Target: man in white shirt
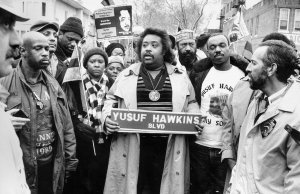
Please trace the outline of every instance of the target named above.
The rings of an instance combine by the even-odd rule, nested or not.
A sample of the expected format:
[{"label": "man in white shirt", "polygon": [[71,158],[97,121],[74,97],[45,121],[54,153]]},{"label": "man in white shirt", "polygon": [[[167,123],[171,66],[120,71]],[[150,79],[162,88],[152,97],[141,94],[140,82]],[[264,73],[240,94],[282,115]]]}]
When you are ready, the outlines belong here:
[{"label": "man in white shirt", "polygon": [[228,38],[222,34],[212,34],[207,42],[207,50],[210,60],[213,65],[212,67],[203,71],[197,73],[193,82],[195,89],[197,102],[200,106],[200,114],[205,118],[204,127],[200,135],[194,140],[190,142],[191,170],[191,181],[192,185],[191,189],[191,193],[221,193],[223,190],[226,176],[227,162],[221,162],[222,135],[223,125],[222,111],[226,103],[228,97],[232,92],[235,85],[244,75],[243,71],[236,66],[232,65],[230,61],[230,54]]},{"label": "man in white shirt", "polygon": [[293,79],[288,80],[290,76],[294,74],[294,70],[297,69],[297,58],[295,50],[282,41],[274,40],[270,40],[263,43],[257,48],[252,57],[251,63],[247,66],[248,78],[251,90],[261,90],[261,92],[255,96],[248,109],[247,114],[241,128],[238,150],[238,154],[237,163],[233,169],[231,181],[231,194],[274,193],[274,194],[289,193],[299,193],[300,189],[300,147],[285,129],[289,125],[294,131],[299,132],[300,124],[300,120],[299,116],[300,112],[299,100],[300,96],[300,85],[299,80]]},{"label": "man in white shirt", "polygon": [[[3,108],[7,105],[0,103],[0,120],[1,124],[0,133],[0,151],[1,155],[0,160],[0,194],[29,194],[30,191],[26,183],[24,168],[22,157],[22,149],[21,151],[19,140],[15,132],[15,130],[10,120],[10,115],[5,112]],[[16,49],[20,46],[21,42],[14,28],[15,22],[18,21],[24,21],[29,20],[22,16],[14,9],[15,5],[15,0],[0,0],[0,70],[0,77],[3,77],[9,74],[12,70],[12,64],[14,60]],[[7,93],[2,86],[0,89],[1,94]]]}]

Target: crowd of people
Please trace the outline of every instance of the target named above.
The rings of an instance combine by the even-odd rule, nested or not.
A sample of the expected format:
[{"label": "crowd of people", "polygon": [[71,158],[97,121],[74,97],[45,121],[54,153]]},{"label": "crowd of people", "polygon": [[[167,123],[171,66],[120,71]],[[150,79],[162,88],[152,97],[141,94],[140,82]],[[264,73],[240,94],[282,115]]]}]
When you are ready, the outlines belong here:
[{"label": "crowd of people", "polygon": [[[211,34],[206,33],[196,37],[192,30],[182,29],[174,37],[162,29],[147,28],[136,38],[135,47],[136,58],[134,63],[128,66],[124,62],[127,46],[117,42],[110,43],[106,48],[90,47],[83,53],[78,46],[84,35],[81,19],[70,17],[60,26],[52,21],[37,21],[21,39],[14,29],[15,22],[29,20],[17,12],[8,0],[0,4],[0,116],[1,120],[0,141],[0,194],[136,194],[206,194],[223,193],[238,194],[267,193],[300,193],[300,116],[300,105],[299,56],[294,43],[284,35],[276,32],[267,35],[255,50],[251,59],[247,59],[233,52],[230,48],[230,41],[223,33]],[[152,111],[195,113],[201,115],[201,122],[194,123],[196,135],[175,134],[121,133],[119,123],[111,118],[112,108]],[[79,69],[73,61],[76,52]]]}]

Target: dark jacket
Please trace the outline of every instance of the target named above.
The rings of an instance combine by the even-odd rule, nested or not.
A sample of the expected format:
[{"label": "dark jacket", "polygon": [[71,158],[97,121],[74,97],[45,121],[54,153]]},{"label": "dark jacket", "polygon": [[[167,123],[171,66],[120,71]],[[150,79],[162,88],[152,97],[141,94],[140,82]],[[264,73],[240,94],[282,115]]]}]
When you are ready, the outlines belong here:
[{"label": "dark jacket", "polygon": [[[207,75],[213,64],[210,58],[205,58],[201,60],[196,62],[193,67],[193,69],[190,74],[190,79],[195,90],[196,98],[197,101],[200,107],[201,104],[201,95],[198,95],[202,92],[201,91],[202,84]],[[245,59],[242,57],[238,55],[234,55],[230,56],[230,63],[235,66],[242,70],[245,74],[246,73],[246,69],[249,62]]]},{"label": "dark jacket", "polygon": [[57,72],[56,73],[55,78],[58,82],[61,86],[62,85],[63,79],[65,74],[68,67],[68,63],[67,58],[68,58],[63,51],[63,49],[61,47],[59,42],[58,41],[57,50],[56,48],[55,54],[58,60],[57,68]]},{"label": "dark jacket", "polygon": [[[55,130],[56,130],[57,137],[54,154],[53,187],[54,193],[62,193],[64,185],[65,171],[71,172],[76,170],[78,161],[76,158],[76,142],[72,123],[65,96],[61,88],[55,79],[45,71],[41,70],[48,89],[50,97],[50,101],[53,114]],[[8,109],[17,108],[21,110],[30,117],[29,115],[33,115],[38,113],[27,107],[35,106],[28,99],[29,97],[26,88],[26,81],[19,65],[10,75],[1,79],[0,82],[10,93],[5,102]],[[38,171],[37,167],[36,150],[35,140],[37,131],[36,131],[34,126],[36,121],[31,120],[29,126],[33,126],[29,130],[18,130],[17,134],[20,140],[20,145],[22,149],[27,182],[31,190],[32,194],[37,193],[37,175]],[[30,145],[24,143],[24,140],[31,142]]]}]

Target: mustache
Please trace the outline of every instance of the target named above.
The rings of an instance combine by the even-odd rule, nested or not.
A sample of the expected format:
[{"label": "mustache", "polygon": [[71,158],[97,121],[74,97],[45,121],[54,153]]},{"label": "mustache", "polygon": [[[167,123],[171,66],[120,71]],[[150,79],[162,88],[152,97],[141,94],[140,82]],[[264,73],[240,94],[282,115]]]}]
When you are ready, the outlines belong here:
[{"label": "mustache", "polygon": [[6,54],[6,59],[10,58],[19,59],[21,56],[20,50],[17,46],[17,48],[13,48],[9,49],[7,53]]},{"label": "mustache", "polygon": [[147,57],[148,56],[152,57],[153,58],[155,57],[149,52],[147,52],[145,53],[143,58]]},{"label": "mustache", "polygon": [[224,56],[224,54],[220,52],[218,52],[214,54],[214,57],[220,56]]}]

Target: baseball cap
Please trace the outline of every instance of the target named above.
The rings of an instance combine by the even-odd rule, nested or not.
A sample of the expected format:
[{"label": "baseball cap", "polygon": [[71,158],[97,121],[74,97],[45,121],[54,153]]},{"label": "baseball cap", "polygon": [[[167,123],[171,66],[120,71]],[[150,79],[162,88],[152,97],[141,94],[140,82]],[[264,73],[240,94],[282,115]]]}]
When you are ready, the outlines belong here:
[{"label": "baseball cap", "polygon": [[17,2],[16,0],[0,0],[0,8],[14,15],[15,17],[16,15],[16,21],[26,21],[30,19],[28,18],[27,18],[22,14],[20,14],[18,10],[15,9],[15,4],[16,6]]},{"label": "baseball cap", "polygon": [[59,25],[55,22],[50,22],[42,20],[39,20],[30,27],[30,31],[36,31],[38,32],[46,28],[50,28],[56,31],[57,32],[59,28]]}]

